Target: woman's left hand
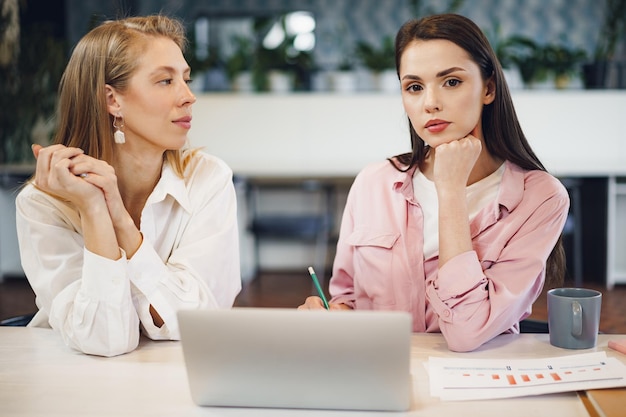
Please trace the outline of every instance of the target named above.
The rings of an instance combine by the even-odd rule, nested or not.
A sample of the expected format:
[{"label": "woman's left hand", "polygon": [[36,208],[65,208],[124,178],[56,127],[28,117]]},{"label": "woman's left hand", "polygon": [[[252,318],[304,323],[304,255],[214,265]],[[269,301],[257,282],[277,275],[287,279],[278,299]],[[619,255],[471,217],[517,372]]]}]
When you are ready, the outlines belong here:
[{"label": "woman's left hand", "polygon": [[142,241],[142,236],[127,209],[121,196],[115,171],[113,167],[104,161],[98,160],[85,155],[81,155],[75,158],[73,169],[73,173],[83,176],[84,180],[101,189],[103,194],[119,245],[125,250],[129,259],[136,252]]},{"label": "woman's left hand", "polygon": [[106,162],[84,154],[73,157],[73,163],[70,169],[74,175],[82,177],[83,180],[99,188],[103,194],[112,219],[115,213],[119,212],[120,209],[125,210],[118,187],[117,179],[114,168]]}]

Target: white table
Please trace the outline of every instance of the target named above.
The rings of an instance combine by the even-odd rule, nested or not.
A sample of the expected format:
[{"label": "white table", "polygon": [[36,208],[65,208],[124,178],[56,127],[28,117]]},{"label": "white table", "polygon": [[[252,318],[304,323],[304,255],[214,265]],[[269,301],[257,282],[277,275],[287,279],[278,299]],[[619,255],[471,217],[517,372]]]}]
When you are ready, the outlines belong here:
[{"label": "white table", "polygon": [[411,412],[397,413],[301,410],[212,408],[198,407],[192,402],[188,387],[180,342],[158,342],[142,340],[138,349],[128,354],[112,358],[104,358],[81,354],[71,350],[62,343],[60,336],[51,330],[30,328],[0,328],[0,417],[21,416],[186,416],[378,416],[433,416],[530,417],[572,417],[589,415],[577,393],[569,393],[486,401],[454,402],[443,402],[429,395],[428,377],[423,365],[429,356],[480,358],[531,358],[574,354],[596,350],[603,351],[626,362],[626,357],[607,348],[607,339],[625,337],[616,335],[601,335],[596,349],[581,351],[566,350],[553,347],[549,344],[547,335],[502,335],[475,352],[462,354],[449,352],[441,334],[414,334],[412,342],[412,372],[414,376],[414,399]]}]

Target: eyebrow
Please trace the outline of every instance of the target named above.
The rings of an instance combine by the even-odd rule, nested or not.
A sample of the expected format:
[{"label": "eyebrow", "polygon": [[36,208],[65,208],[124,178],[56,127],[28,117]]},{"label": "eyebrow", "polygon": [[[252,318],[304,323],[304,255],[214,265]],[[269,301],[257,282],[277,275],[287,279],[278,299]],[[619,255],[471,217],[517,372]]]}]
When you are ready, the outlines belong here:
[{"label": "eyebrow", "polygon": [[[177,71],[178,70],[173,67],[169,66],[160,66],[154,70],[149,74],[153,75],[157,74],[160,72],[176,73]],[[188,65],[183,71],[183,73],[187,73],[191,72],[191,69]]]},{"label": "eyebrow", "polygon": [[[444,77],[454,72],[459,71],[465,71],[463,68],[459,67],[452,67],[441,71],[436,74],[436,78],[439,78]],[[414,75],[409,74],[402,77],[403,81],[404,79],[417,80],[421,80],[421,77]]]}]

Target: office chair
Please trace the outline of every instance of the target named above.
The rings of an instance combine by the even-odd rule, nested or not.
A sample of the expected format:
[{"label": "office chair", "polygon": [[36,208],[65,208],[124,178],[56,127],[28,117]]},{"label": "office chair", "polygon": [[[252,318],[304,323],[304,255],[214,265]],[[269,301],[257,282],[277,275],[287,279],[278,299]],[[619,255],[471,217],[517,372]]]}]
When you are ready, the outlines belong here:
[{"label": "office chair", "polygon": [[28,325],[28,324],[33,318],[36,313],[27,314],[8,318],[0,321],[0,326],[1,326],[24,327]]},{"label": "office chair", "polygon": [[519,322],[520,333],[549,333],[549,329],[548,322],[546,321],[531,319],[527,318]]},{"label": "office chair", "polygon": [[572,245],[572,273],[570,274],[574,280],[574,287],[581,287],[583,278],[583,253],[582,244],[583,240],[582,231],[582,199],[581,192],[582,184],[580,179],[576,178],[560,178],[561,183],[566,187],[570,197],[570,208],[563,232],[563,237],[571,237]]},{"label": "office chair", "polygon": [[[334,186],[331,182],[312,179],[290,179],[277,180],[249,180],[247,188],[248,218],[248,229],[254,238],[254,270],[257,275],[260,267],[260,245],[263,240],[286,241],[296,241],[313,243],[315,247],[312,263],[321,282],[323,282],[326,268],[329,242],[333,226],[333,212],[335,203]],[[263,191],[286,192],[305,195],[315,201],[302,212],[281,206],[280,210],[263,210],[260,206],[261,195]],[[305,272],[308,265],[302,265]]]}]

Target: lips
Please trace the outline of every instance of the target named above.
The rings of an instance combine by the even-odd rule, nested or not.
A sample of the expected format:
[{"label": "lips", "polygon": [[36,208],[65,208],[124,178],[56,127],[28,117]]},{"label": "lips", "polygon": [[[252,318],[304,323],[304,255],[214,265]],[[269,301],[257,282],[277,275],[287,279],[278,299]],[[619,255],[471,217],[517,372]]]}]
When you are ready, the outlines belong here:
[{"label": "lips", "polygon": [[186,116],[175,120],[172,122],[186,129],[188,129],[191,127],[191,123],[192,117],[190,116]]},{"label": "lips", "polygon": [[425,125],[425,127],[429,132],[434,133],[440,132],[444,130],[449,126],[450,122],[448,122],[444,120],[437,119],[433,119],[428,121]]}]

